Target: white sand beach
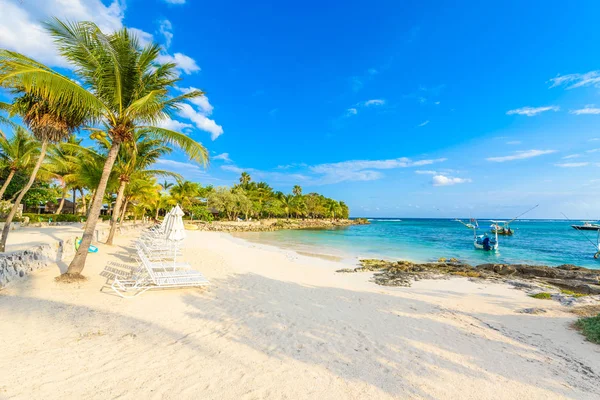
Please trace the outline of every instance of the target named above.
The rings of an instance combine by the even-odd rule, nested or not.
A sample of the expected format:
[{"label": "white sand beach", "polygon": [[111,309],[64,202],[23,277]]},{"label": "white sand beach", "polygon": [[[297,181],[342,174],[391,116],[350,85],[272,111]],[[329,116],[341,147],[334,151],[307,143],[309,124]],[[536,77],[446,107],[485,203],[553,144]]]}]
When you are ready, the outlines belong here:
[{"label": "white sand beach", "polygon": [[[410,288],[381,287],[369,282],[370,274],[336,274],[340,263],[243,242],[223,233],[189,232],[183,257],[210,279],[213,285],[205,289],[149,291],[134,299],[121,299],[106,285],[110,272],[120,268],[116,263],[131,263],[131,237],[120,237],[112,247],[99,244],[100,253],[90,255],[84,274],[90,279],[78,284],[55,283],[60,266],[35,272],[31,277],[0,291],[0,399],[118,398],[123,399],[463,399],[600,399],[600,346],[588,342],[569,326],[576,318],[557,302],[536,300],[507,285],[461,279],[418,281]],[[539,315],[522,314],[516,311],[528,307],[544,307],[549,312]]]}]

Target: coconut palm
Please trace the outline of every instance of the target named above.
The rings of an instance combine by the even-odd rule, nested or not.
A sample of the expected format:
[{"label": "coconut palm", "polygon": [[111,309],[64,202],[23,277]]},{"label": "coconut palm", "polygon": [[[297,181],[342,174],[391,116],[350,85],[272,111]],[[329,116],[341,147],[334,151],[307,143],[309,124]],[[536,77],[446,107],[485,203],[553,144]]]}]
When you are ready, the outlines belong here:
[{"label": "coconut palm", "polygon": [[[15,200],[12,208],[6,219],[0,240],[0,252],[4,252],[12,220],[16,214],[24,197],[35,181],[38,172],[44,160],[48,146],[53,143],[57,143],[68,138],[76,128],[80,126],[83,121],[82,117],[70,111],[70,105],[63,101],[49,102],[42,96],[24,93],[13,101],[11,112],[20,115],[24,122],[29,128],[35,138],[41,143],[39,157],[31,172],[30,178]],[[13,90],[22,90],[22,87],[17,87]]]},{"label": "coconut palm", "polygon": [[281,194],[278,199],[284,211],[287,218],[289,219],[289,218],[294,206],[294,196],[289,194],[287,195]]},{"label": "coconut palm", "polygon": [[178,179],[176,184],[172,187],[170,191],[171,199],[171,204],[174,205],[179,204],[184,210],[188,211],[190,206],[197,202],[201,189],[199,184],[194,182],[187,181],[183,181],[180,179]]},{"label": "coconut palm", "polygon": [[293,195],[298,197],[302,195],[302,190],[301,186],[295,184],[292,190]]},{"label": "coconut palm", "polygon": [[54,145],[49,148],[47,159],[48,162],[44,165],[44,172],[47,172],[50,176],[59,182],[62,188],[62,194],[60,202],[54,214],[60,214],[63,208],[66,197],[69,189],[77,188],[77,176],[76,172],[78,171],[81,158],[81,145],[82,139],[77,139],[73,134],[66,142]]},{"label": "coconut palm", "polygon": [[5,179],[4,183],[0,189],[0,200],[1,200],[8,186],[16,173],[20,171],[24,171],[30,168],[35,160],[39,155],[39,144],[25,128],[17,127],[14,132],[14,135],[10,138],[0,137],[0,164],[4,170],[9,172]]},{"label": "coconut palm", "polygon": [[159,139],[148,138],[147,134],[138,132],[135,135],[135,141],[124,143],[120,150],[115,166],[119,181],[119,185],[115,202],[115,206],[112,214],[110,231],[105,244],[112,245],[114,236],[122,207],[124,203],[124,195],[125,189],[132,176],[137,175],[137,179],[144,178],[148,179],[155,175],[170,176],[180,178],[180,175],[162,170],[148,170],[161,156],[171,153],[172,149]]},{"label": "coconut palm", "polygon": [[105,34],[92,22],[67,23],[55,19],[45,25],[53,37],[61,55],[74,66],[77,78],[82,82],[81,86],[72,80],[18,53],[0,50],[0,84],[21,86],[26,92],[46,96],[54,102],[76,104],[73,108],[77,114],[101,123],[102,128],[96,127],[91,129],[93,139],[107,139],[111,144],[84,230],[80,247],[66,273],[70,275],[79,275],[83,269],[102,205],[102,201],[113,166],[122,144],[133,141],[136,132],[142,132],[184,149],[190,158],[204,165],[208,160],[207,150],[200,144],[183,134],[153,125],[175,112],[185,100],[204,95],[201,91],[194,91],[174,97],[169,96],[169,90],[180,80],[174,63],[159,64],[158,59],[161,48],[153,42],[142,48],[137,37],[125,28],[110,34]]},{"label": "coconut palm", "polygon": [[251,181],[251,176],[246,172],[242,172],[241,177],[240,175],[239,181],[242,187],[246,187]]}]

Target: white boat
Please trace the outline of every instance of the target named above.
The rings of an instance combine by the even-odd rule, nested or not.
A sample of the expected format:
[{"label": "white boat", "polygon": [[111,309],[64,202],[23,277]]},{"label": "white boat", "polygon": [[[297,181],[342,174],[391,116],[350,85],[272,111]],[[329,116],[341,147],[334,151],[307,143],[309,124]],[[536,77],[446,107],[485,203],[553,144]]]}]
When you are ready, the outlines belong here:
[{"label": "white boat", "polygon": [[572,225],[573,228],[577,230],[592,230],[599,231],[600,229],[600,225],[597,224],[592,221],[582,221],[584,225]]},{"label": "white boat", "polygon": [[499,246],[498,231],[496,230],[493,237],[491,237],[486,233],[482,235],[477,235],[478,224],[476,220],[471,219],[470,223],[466,223],[458,219],[454,220],[459,222],[468,228],[473,230],[474,236],[474,248],[487,251],[497,251]]}]

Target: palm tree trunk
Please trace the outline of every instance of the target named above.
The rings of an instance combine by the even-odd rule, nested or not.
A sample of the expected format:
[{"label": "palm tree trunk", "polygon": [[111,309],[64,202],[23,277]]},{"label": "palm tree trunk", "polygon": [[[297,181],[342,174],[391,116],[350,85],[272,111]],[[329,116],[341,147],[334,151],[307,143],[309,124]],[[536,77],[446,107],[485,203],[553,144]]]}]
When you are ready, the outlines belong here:
[{"label": "palm tree trunk", "polygon": [[63,188],[62,197],[59,206],[55,212],[54,214],[60,214],[64,206],[64,204],[67,192],[67,188],[65,185]]},{"label": "palm tree trunk", "polygon": [[113,240],[117,225],[118,219],[120,215],[121,204],[124,200],[124,191],[127,184],[127,181],[121,179],[114,208],[112,212],[111,221],[110,231],[107,239],[105,244],[111,245],[113,244]]},{"label": "palm tree trunk", "polygon": [[103,200],[104,195],[110,175],[120,147],[120,143],[113,142],[104,165],[102,175],[98,187],[95,192],[95,196],[90,208],[89,216],[86,223],[80,246],[68,268],[66,274],[71,275],[80,275],[85,265],[89,247],[92,241],[96,225],[98,221]]},{"label": "palm tree trunk", "polygon": [[40,168],[45,157],[48,143],[47,141],[43,141],[41,145],[40,154],[39,158],[31,174],[28,182],[24,188],[22,189],[6,219],[4,227],[2,232],[2,236],[0,240],[0,252],[5,252],[6,244],[12,221],[18,210],[22,200],[25,195],[34,183],[37,174]]},{"label": "palm tree trunk", "polygon": [[87,215],[87,207],[85,195],[82,188],[81,190],[80,188],[80,192],[82,201],[82,213],[85,215]]},{"label": "palm tree trunk", "polygon": [[94,190],[93,189],[89,207],[87,210],[86,217],[87,218],[89,218],[90,213],[92,204],[94,203],[95,199],[96,190]]},{"label": "palm tree trunk", "polygon": [[160,209],[160,207],[157,206],[155,217],[155,221],[159,221],[158,220]]},{"label": "palm tree trunk", "polygon": [[124,198],[123,203],[124,203],[119,217],[120,223],[121,225],[123,222],[125,217],[125,213],[126,213],[129,200],[128,198]]},{"label": "palm tree trunk", "polygon": [[0,189],[0,200],[2,200],[3,195],[16,172],[16,170],[12,169],[11,169],[9,174],[6,179],[3,185]]}]

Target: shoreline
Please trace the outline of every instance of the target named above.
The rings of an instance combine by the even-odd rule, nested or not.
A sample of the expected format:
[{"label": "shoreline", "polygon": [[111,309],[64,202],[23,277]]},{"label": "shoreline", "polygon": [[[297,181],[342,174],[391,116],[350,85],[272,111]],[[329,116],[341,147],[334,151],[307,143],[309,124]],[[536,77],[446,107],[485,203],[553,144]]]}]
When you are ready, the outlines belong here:
[{"label": "shoreline", "polygon": [[[570,325],[578,318],[558,302],[534,299],[508,285],[491,281],[474,281],[461,277],[438,280],[418,280],[410,288],[378,286],[364,274],[336,274],[343,262],[322,259],[271,246],[253,243],[224,233],[190,231],[184,243],[183,258],[213,283],[206,289],[153,290],[133,299],[121,299],[108,288],[113,273],[123,265],[132,263],[132,235],[119,235],[114,246],[98,245],[100,252],[90,256],[84,274],[88,280],[74,284],[55,283],[60,266],[47,267],[0,291],[0,328],[3,333],[3,355],[0,366],[5,373],[0,394],[9,398],[100,398],[131,397],[228,399],[253,398],[387,399],[404,398],[454,399],[572,398],[581,399],[600,397],[600,346],[585,341]],[[537,314],[526,311],[543,307],[544,313]]]}]

